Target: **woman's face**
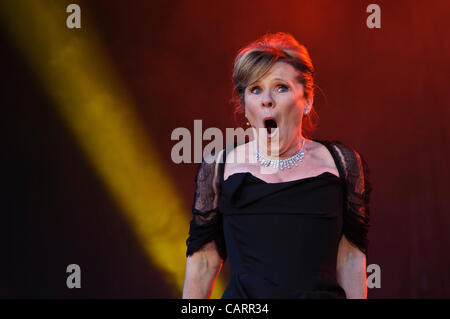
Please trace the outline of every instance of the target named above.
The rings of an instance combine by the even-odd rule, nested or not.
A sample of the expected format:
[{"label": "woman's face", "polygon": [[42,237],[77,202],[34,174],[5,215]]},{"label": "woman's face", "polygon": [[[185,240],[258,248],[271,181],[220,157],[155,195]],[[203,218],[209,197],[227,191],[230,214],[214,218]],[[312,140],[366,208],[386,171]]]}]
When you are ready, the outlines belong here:
[{"label": "woman's face", "polygon": [[[289,64],[280,61],[275,63],[269,71],[261,78],[257,81],[249,85],[245,90],[245,112],[248,120],[256,131],[255,133],[260,142],[274,140],[279,137],[279,153],[281,154],[289,148],[298,146],[301,139],[301,128],[302,118],[305,110],[310,108],[312,101],[304,99],[304,89],[302,84],[298,82],[299,71]],[[277,128],[271,130],[272,126]],[[297,146],[292,144],[297,142]]]}]

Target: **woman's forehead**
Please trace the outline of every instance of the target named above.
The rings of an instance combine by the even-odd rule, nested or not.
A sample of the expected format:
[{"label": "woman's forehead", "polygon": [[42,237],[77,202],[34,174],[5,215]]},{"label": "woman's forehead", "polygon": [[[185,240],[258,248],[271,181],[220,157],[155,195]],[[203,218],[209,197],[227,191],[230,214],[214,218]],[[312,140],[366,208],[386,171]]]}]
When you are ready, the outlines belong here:
[{"label": "woman's forehead", "polygon": [[254,83],[267,80],[282,80],[290,82],[294,82],[298,77],[299,73],[293,66],[287,63],[281,61],[277,61],[265,75],[256,81]]}]

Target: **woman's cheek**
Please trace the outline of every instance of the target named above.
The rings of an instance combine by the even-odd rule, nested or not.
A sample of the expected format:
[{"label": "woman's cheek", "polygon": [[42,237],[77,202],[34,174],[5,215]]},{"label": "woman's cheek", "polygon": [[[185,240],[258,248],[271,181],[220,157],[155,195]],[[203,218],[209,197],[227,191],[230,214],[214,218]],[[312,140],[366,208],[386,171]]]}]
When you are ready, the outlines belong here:
[{"label": "woman's cheek", "polygon": [[245,108],[246,110],[250,110],[250,111],[254,109],[255,107],[255,103],[254,98],[248,97],[246,97],[245,102]]},{"label": "woman's cheek", "polygon": [[254,115],[258,113],[257,107],[254,101],[250,100],[246,102],[246,108],[247,112],[245,112],[249,115]]}]

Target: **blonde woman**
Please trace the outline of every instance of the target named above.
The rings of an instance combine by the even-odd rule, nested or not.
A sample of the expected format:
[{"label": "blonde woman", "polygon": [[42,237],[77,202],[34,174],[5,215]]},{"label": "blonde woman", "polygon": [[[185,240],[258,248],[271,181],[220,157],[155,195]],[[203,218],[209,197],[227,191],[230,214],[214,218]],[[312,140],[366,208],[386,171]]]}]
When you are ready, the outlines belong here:
[{"label": "blonde woman", "polygon": [[[235,60],[233,76],[238,112],[243,112],[256,137],[249,142],[212,154],[200,164],[196,178],[196,189],[192,208],[193,216],[187,241],[187,262],[183,298],[209,298],[216,278],[224,262],[228,258],[231,277],[222,298],[367,298],[366,273],[367,236],[369,224],[369,199],[371,190],[366,162],[356,150],[336,140],[318,140],[310,137],[316,115],[313,105],[314,93],[314,69],[307,49],[287,33],[267,34],[240,50]],[[276,153],[269,152],[268,144],[277,138]],[[269,166],[275,169],[272,174],[263,174],[261,168]],[[245,161],[232,161],[240,155]]]}]

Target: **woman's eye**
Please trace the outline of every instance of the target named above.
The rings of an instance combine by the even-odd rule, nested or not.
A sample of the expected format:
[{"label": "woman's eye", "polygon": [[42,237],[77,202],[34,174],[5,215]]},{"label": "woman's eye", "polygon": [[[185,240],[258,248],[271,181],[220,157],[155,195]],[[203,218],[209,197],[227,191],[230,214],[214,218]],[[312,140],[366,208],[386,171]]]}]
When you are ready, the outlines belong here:
[{"label": "woman's eye", "polygon": [[251,93],[258,94],[260,93],[260,88],[256,86],[256,87],[251,88],[250,91]]},{"label": "woman's eye", "polygon": [[284,92],[288,91],[288,87],[284,85],[279,85],[278,88],[278,92]]}]

